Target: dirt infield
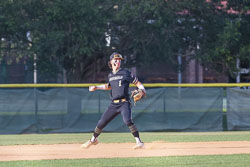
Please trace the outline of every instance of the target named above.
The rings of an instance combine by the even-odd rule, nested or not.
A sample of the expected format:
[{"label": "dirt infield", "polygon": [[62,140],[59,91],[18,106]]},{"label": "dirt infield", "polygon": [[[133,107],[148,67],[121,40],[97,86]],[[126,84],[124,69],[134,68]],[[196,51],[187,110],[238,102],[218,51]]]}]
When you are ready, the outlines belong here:
[{"label": "dirt infield", "polygon": [[134,143],[101,143],[88,149],[84,149],[80,148],[80,144],[66,144],[44,145],[27,145],[5,146],[0,146],[0,161],[30,160],[57,159],[73,159],[96,158],[104,158],[127,157],[143,157],[166,156],[173,156],[196,155],[208,155],[243,154],[250,154],[250,141],[241,141],[219,142],[200,142],[178,143],[166,143],[158,141],[159,142],[145,143],[145,148],[137,150],[132,149]]}]

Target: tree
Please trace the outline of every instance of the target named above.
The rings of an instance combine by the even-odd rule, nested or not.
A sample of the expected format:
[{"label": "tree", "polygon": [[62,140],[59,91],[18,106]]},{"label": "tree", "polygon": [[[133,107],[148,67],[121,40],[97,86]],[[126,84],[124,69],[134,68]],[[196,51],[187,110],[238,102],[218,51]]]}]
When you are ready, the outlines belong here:
[{"label": "tree", "polygon": [[[4,10],[2,16],[1,37],[9,41],[19,47],[21,47],[20,43],[27,46],[24,50],[26,51],[30,50],[30,57],[36,54],[38,58],[38,69],[41,74],[52,74],[56,75],[60,67],[67,70],[69,78],[69,82],[78,82],[84,79],[84,75],[92,61],[96,61],[98,59],[105,53],[106,45],[105,39],[106,25],[107,23],[105,15],[106,9],[103,4],[104,3],[95,0],[91,1],[71,0],[57,0],[53,1],[47,0],[39,1],[41,0],[13,1],[2,2],[1,6]],[[28,40],[26,36],[29,31],[31,35],[31,41]],[[15,57],[19,56],[24,57],[16,52]]]},{"label": "tree", "polygon": [[174,46],[175,40],[169,41],[169,38],[172,38],[174,34],[171,28],[173,22],[176,22],[175,17],[174,9],[175,3],[171,2],[167,3],[164,1],[149,1],[144,0],[140,1],[117,1],[117,7],[114,11],[115,16],[110,22],[111,35],[112,39],[111,45],[115,47],[123,53],[128,56],[127,58],[130,65],[134,65],[136,63],[137,66],[150,64],[150,62],[155,61],[159,61],[159,59],[164,61],[168,61],[172,58],[170,56]]},{"label": "tree", "polygon": [[[178,1],[174,0],[162,1],[161,0],[149,1],[117,1],[118,9],[113,13],[117,16],[111,21],[111,28],[113,43],[115,47],[129,55],[134,55],[129,58],[138,65],[140,63],[144,65],[153,62],[168,62],[175,65],[177,64],[177,57],[181,49],[184,56],[191,49],[198,53],[190,59],[198,59],[205,63],[209,56],[203,56],[208,49],[213,47],[210,41],[214,41],[217,33],[223,29],[223,13],[216,8],[218,1],[213,1],[213,3],[209,3],[205,1],[190,0]],[[199,55],[197,49],[199,47],[203,48],[201,54]]]},{"label": "tree", "polygon": [[[151,1],[143,0],[112,0],[102,1],[94,0],[90,1],[84,0],[8,0],[0,2],[0,26],[1,52],[0,57],[4,57],[8,56],[8,60],[26,58],[30,57],[31,62],[35,53],[38,58],[38,70],[45,78],[49,75],[55,78],[59,71],[63,69],[67,71],[68,82],[84,82],[86,78],[93,76],[93,82],[97,81],[94,74],[98,71],[108,70],[106,64],[101,62],[109,60],[107,55],[112,53],[114,49],[126,56],[128,65],[131,66],[149,66],[154,62],[160,62],[172,64],[174,68],[177,66],[177,56],[181,53],[183,57],[189,52],[196,53],[189,56],[190,59],[195,59],[202,64],[217,70],[222,73],[234,74],[236,59],[238,57],[243,60],[249,60],[250,47],[249,44],[250,27],[249,18],[249,2],[245,0],[238,1],[232,0],[228,0],[227,9],[221,4],[221,0],[200,1],[194,0],[184,0],[180,1],[172,0],[155,0]],[[111,37],[111,42],[109,47],[107,45],[106,37]],[[229,12],[230,10],[238,11],[234,14]],[[30,32],[30,41],[27,37],[28,32]]]},{"label": "tree", "polygon": [[224,20],[223,29],[217,32],[216,37],[214,41],[214,46],[205,51],[208,53],[209,61],[206,61],[210,64],[216,69],[221,72],[229,74],[231,77],[235,77],[238,70],[236,66],[237,59],[244,61],[250,61],[250,56],[249,58],[250,50],[250,42],[249,38],[250,34],[250,15],[248,14],[249,10],[250,3],[247,1],[239,1],[229,0],[226,8],[223,9],[224,15]]}]

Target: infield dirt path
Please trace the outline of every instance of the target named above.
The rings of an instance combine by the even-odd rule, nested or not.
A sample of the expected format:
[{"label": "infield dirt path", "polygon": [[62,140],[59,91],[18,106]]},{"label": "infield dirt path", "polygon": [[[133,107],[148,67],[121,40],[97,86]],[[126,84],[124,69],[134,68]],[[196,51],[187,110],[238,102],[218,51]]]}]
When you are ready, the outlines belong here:
[{"label": "infield dirt path", "polygon": [[178,143],[169,143],[159,142],[145,143],[145,148],[137,150],[132,149],[134,143],[101,143],[88,149],[80,148],[80,144],[66,144],[44,145],[27,145],[5,146],[0,146],[0,161],[30,160],[55,159],[75,159],[98,158],[104,158],[127,157],[144,157],[167,156],[172,156],[195,155],[201,155],[244,154],[250,154],[250,141],[231,141],[227,142],[200,142]]}]

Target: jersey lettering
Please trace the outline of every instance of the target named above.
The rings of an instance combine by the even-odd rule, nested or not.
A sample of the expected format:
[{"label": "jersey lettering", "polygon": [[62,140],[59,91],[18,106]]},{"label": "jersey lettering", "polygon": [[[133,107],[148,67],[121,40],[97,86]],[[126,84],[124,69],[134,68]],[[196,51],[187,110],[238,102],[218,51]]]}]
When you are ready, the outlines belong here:
[{"label": "jersey lettering", "polygon": [[116,76],[109,78],[109,82],[116,80],[123,79],[123,76]]}]

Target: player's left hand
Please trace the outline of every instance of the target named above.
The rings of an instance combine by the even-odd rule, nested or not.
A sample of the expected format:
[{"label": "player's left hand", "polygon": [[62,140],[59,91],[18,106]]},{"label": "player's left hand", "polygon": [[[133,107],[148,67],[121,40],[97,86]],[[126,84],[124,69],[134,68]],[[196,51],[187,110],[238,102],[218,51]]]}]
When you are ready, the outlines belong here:
[{"label": "player's left hand", "polygon": [[146,91],[142,89],[136,89],[132,91],[131,94],[132,99],[133,97],[134,103],[135,103],[145,97],[146,97]]}]

